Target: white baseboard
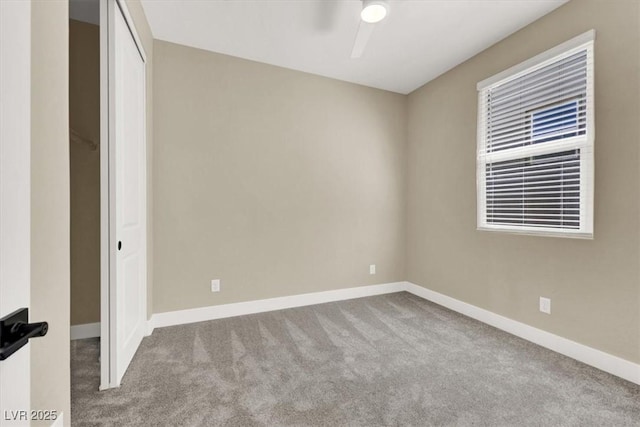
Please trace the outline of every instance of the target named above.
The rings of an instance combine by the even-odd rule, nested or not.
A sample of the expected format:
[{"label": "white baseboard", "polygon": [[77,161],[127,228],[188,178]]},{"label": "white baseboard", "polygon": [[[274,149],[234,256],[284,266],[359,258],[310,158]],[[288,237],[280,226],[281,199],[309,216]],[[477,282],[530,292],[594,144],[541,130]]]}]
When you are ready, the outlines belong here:
[{"label": "white baseboard", "polygon": [[146,326],[145,336],[149,336],[152,335],[153,331],[155,328],[155,326],[153,324],[153,314],[151,318],[147,319]]},{"label": "white baseboard", "polygon": [[162,327],[199,322],[284,309],[371,296],[403,291],[405,287],[405,282],[396,282],[384,284],[364,286],[328,291],[311,293],[282,297],[221,305],[153,314],[148,327],[150,331],[157,327]]},{"label": "white baseboard", "polygon": [[406,282],[404,289],[413,294],[467,316],[549,349],[634,383],[640,384],[640,365],[618,357],[528,325],[505,317],[481,308],[472,305],[412,283]]},{"label": "white baseboard", "polygon": [[70,339],[74,340],[98,337],[101,335],[100,330],[100,322],[95,322],[97,323],[92,323],[76,325],[71,326],[70,335]]}]

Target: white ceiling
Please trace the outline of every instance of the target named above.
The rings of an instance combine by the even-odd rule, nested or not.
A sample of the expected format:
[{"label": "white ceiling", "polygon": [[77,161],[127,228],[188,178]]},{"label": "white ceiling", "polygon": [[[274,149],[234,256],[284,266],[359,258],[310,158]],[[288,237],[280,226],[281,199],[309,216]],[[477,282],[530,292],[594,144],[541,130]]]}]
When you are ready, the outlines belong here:
[{"label": "white ceiling", "polygon": [[96,25],[99,25],[100,17],[100,13],[99,0],[69,0],[69,17],[72,19],[89,23]]},{"label": "white ceiling", "polygon": [[390,0],[390,12],[387,18],[376,25],[362,58],[350,59],[351,52],[360,21],[361,0],[141,0],[155,38],[207,50],[405,94],[412,91],[563,4],[568,0]]}]

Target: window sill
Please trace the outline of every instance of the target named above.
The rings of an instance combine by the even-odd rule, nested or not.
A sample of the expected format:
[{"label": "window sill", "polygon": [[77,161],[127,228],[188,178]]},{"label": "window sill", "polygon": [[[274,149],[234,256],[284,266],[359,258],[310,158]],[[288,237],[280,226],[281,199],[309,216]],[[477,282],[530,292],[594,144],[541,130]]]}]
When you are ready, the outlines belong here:
[{"label": "window sill", "polygon": [[594,238],[593,233],[589,233],[576,231],[577,232],[558,231],[546,229],[539,229],[531,228],[525,229],[517,227],[494,226],[496,227],[488,226],[478,226],[476,230],[480,231],[496,233],[512,234],[543,237],[567,238],[572,239],[593,240]]}]

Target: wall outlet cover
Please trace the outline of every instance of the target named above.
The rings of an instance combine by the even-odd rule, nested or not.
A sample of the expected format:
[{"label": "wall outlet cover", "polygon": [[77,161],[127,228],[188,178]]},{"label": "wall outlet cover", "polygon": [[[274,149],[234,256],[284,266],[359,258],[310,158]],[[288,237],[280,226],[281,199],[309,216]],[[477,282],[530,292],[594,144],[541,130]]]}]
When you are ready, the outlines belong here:
[{"label": "wall outlet cover", "polygon": [[220,279],[214,279],[212,280],[211,281],[211,292],[220,292]]},{"label": "wall outlet cover", "polygon": [[369,266],[369,273],[372,275],[376,274],[376,266],[377,265],[373,264]]},{"label": "wall outlet cover", "polygon": [[540,297],[539,304],[539,310],[544,313],[549,314],[551,314],[551,302],[550,298]]}]

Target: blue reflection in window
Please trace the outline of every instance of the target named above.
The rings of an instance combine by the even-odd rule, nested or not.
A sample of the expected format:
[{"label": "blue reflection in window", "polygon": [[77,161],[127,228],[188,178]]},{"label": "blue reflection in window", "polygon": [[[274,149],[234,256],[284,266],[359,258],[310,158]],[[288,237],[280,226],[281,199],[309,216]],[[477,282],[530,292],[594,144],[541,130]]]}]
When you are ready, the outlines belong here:
[{"label": "blue reflection in window", "polygon": [[578,100],[556,105],[538,110],[532,113],[532,143],[538,143],[575,136],[578,134]]}]

